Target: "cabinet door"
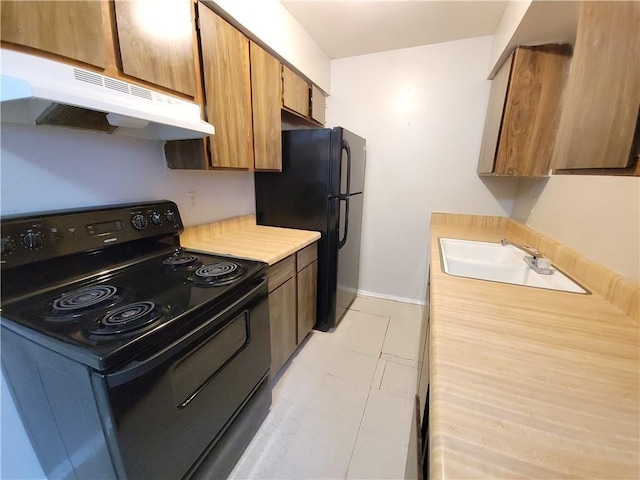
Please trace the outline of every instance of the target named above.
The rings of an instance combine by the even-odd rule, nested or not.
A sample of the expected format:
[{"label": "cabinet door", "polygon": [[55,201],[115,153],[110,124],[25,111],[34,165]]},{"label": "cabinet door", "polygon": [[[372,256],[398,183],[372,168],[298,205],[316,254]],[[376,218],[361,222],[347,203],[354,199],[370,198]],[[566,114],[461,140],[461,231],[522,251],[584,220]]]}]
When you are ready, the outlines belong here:
[{"label": "cabinet door", "polygon": [[582,4],[580,14],[574,55],[567,86],[564,105],[558,133],[558,138],[551,167],[572,169],[593,168],[625,168],[630,162],[630,153],[640,104],[640,1],[594,2],[589,1]]},{"label": "cabinet door", "polygon": [[[548,45],[537,47],[523,47],[516,50],[510,65],[509,59],[495,77],[491,95],[478,170],[480,174],[488,173],[507,176],[543,176],[549,174],[550,163],[560,115],[562,94],[570,59],[568,46]],[[506,98],[503,100],[497,96],[504,91],[506,79]],[[503,108],[500,113],[499,105],[503,102]]]},{"label": "cabinet door", "polygon": [[296,331],[296,293],[295,280],[291,278],[279,287],[272,291],[269,295],[270,329],[271,329],[271,376],[273,378],[295,350],[297,344]]},{"label": "cabinet door", "polygon": [[252,41],[250,45],[251,69],[252,109],[253,117],[254,155],[255,169],[260,170],[282,171],[281,134],[281,116],[280,118],[282,89],[281,66],[279,61]]},{"label": "cabinet door", "polygon": [[196,92],[194,54],[194,30],[190,0],[115,0],[116,21],[122,68],[124,74],[194,97]]},{"label": "cabinet door", "polygon": [[477,170],[478,174],[493,174],[495,170],[495,162],[502,121],[514,54],[512,53],[501,67],[492,81],[491,86],[488,108],[485,123],[479,161]]},{"label": "cabinet door", "polygon": [[297,273],[297,299],[298,303],[297,320],[297,343],[300,344],[316,324],[317,295],[317,261],[315,261]]},{"label": "cabinet door", "polygon": [[305,117],[309,117],[309,85],[300,77],[294,72],[285,66],[283,66],[283,72],[282,76],[283,80],[283,106],[288,109],[298,113]]},{"label": "cabinet door", "polygon": [[311,90],[311,118],[316,121],[324,126],[325,122],[326,98],[320,89],[314,85],[312,85]]},{"label": "cabinet door", "polygon": [[107,68],[105,33],[103,19],[103,6],[108,5],[103,1],[21,1],[3,0],[1,7],[1,28],[0,37],[2,41],[32,48],[96,66],[103,69]]},{"label": "cabinet door", "polygon": [[202,61],[207,119],[216,128],[216,134],[210,137],[212,167],[247,169],[254,166],[253,145],[249,45],[248,39],[240,32],[206,7],[199,4],[198,14],[199,18]]},{"label": "cabinet door", "polygon": [[561,98],[570,61],[569,50],[562,47],[550,46],[533,48],[518,48],[514,60],[503,120],[496,161],[495,175],[535,176],[549,175],[551,157],[561,112]]}]

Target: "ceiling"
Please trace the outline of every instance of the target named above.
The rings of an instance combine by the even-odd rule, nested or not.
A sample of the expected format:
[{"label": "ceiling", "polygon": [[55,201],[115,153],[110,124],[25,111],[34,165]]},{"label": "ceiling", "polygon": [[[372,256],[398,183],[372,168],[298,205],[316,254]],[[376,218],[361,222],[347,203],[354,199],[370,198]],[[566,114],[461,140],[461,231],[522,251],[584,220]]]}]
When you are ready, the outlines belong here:
[{"label": "ceiling", "polygon": [[281,2],[329,57],[334,59],[365,54],[494,34],[508,0],[478,0],[474,1],[452,0],[439,1],[433,0],[375,0],[371,1],[355,0],[348,1],[328,0],[281,0]]}]

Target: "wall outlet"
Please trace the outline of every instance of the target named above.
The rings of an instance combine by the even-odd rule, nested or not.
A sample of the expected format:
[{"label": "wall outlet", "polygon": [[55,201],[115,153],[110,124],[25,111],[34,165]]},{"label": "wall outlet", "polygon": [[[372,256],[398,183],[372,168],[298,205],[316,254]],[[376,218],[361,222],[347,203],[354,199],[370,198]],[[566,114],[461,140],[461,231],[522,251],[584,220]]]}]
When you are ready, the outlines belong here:
[{"label": "wall outlet", "polygon": [[195,210],[197,202],[197,192],[195,191],[189,191],[188,194],[188,210],[191,211]]}]

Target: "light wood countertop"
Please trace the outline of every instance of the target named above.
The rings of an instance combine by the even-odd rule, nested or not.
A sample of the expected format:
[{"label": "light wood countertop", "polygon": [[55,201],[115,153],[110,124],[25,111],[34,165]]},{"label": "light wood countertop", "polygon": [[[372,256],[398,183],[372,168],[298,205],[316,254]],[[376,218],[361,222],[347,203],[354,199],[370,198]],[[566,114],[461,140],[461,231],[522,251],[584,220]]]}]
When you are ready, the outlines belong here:
[{"label": "light wood countertop", "polygon": [[254,214],[241,217],[236,217],[208,224],[187,228],[180,237],[180,242],[183,247],[197,252],[227,255],[258,260],[272,265],[305,247],[320,239],[320,232],[256,225]]},{"label": "light wood countertop", "polygon": [[432,221],[431,233],[430,348],[430,475],[432,479],[489,478],[545,478],[638,479],[640,475],[640,394],[639,328],[637,319],[615,306],[596,291],[588,296],[450,276],[441,271],[438,238],[445,237],[497,242],[513,232],[504,225],[485,228],[436,224]]}]

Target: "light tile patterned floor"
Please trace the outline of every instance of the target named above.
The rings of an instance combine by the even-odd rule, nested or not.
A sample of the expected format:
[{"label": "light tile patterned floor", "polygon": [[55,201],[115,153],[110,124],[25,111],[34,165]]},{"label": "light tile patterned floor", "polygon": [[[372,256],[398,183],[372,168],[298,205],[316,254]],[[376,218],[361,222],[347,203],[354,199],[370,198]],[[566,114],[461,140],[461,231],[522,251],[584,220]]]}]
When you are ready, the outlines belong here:
[{"label": "light tile patterned floor", "polygon": [[416,385],[419,332],[422,306],[358,296],[336,330],[328,333],[313,331],[285,367],[273,389],[273,403],[269,415],[231,474],[231,479],[402,479],[404,474]]}]

